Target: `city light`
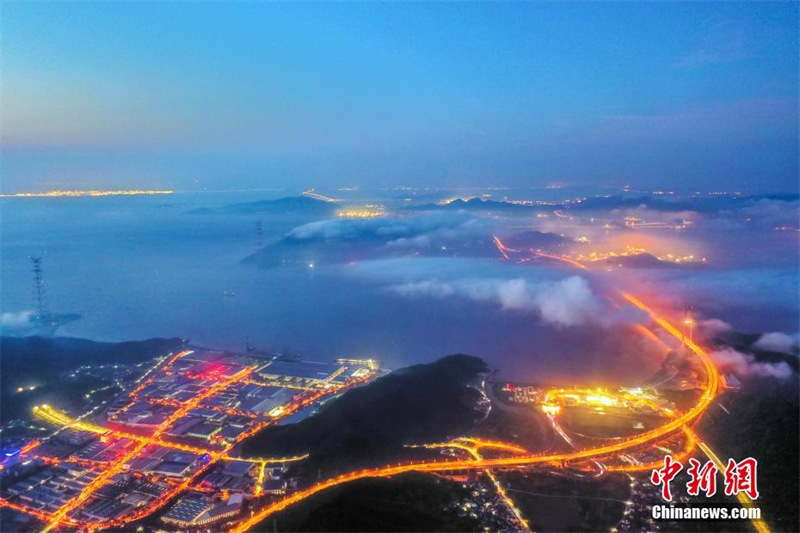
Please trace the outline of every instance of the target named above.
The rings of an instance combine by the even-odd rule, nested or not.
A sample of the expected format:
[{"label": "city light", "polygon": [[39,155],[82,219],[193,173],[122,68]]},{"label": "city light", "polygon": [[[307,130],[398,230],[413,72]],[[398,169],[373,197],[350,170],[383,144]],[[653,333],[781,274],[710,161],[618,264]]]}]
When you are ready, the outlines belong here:
[{"label": "city light", "polygon": [[[233,448],[265,427],[304,408],[317,402],[324,397],[358,385],[372,378],[374,371],[370,370],[355,377],[355,371],[344,381],[332,382],[346,370],[343,365],[331,371],[321,388],[305,388],[288,402],[276,408],[263,417],[250,412],[250,427],[218,448],[185,444],[165,439],[166,431],[193,410],[201,407],[230,416],[240,416],[243,412],[218,406],[214,409],[205,403],[237,384],[252,383],[264,388],[270,385],[254,382],[251,377],[258,365],[246,366],[230,374],[225,365],[214,363],[202,366],[202,371],[194,372],[191,362],[176,366],[177,362],[194,352],[187,350],[160,360],[138,380],[136,387],[129,394],[130,401],[120,412],[128,411],[132,405],[142,401],[175,409],[147,434],[121,430],[115,427],[104,427],[88,421],[73,418],[48,404],[35,405],[33,411],[35,416],[60,428],[97,435],[102,442],[122,445],[116,457],[101,461],[71,457],[62,458],[31,453],[40,443],[33,440],[19,452],[50,466],[67,463],[93,469],[98,475],[75,495],[61,505],[56,511],[49,513],[10,503],[15,510],[34,516],[47,523],[44,532],[64,526],[77,527],[88,531],[119,527],[152,514],[176,496],[192,488],[197,488],[196,481],[219,461],[237,461],[258,465],[258,475],[254,495],[262,495],[267,465],[306,460],[307,455],[280,457],[241,458],[229,455]],[[161,482],[169,487],[167,492],[145,504],[137,507],[117,518],[100,521],[86,519],[76,512],[119,474],[128,471],[128,464],[156,447],[190,453],[203,459],[179,480],[166,478]],[[147,387],[156,383],[158,378],[180,375],[203,384],[201,391],[184,401],[178,402],[145,394]],[[347,360],[360,367],[377,368],[377,364],[370,360]],[[157,482],[157,477],[150,481]]]},{"label": "city light", "polygon": [[0,198],[48,198],[71,197],[94,197],[117,196],[159,195],[167,195],[175,193],[171,190],[147,190],[132,189],[128,190],[53,190],[39,193],[29,192],[10,194],[0,194]]},{"label": "city light", "polygon": [[[431,461],[356,471],[323,481],[311,487],[294,493],[263,508],[230,530],[235,533],[241,533],[249,530],[264,519],[305,499],[329,488],[361,479],[372,477],[389,477],[408,472],[437,472],[537,465],[565,465],[571,462],[602,458],[627,452],[658,441],[678,431],[684,431],[687,425],[699,417],[707,408],[716,395],[719,381],[718,371],[706,352],[692,341],[688,340],[685,345],[702,361],[706,371],[706,380],[703,393],[698,403],[681,415],[665,423],[661,426],[632,437],[596,447],[561,454],[543,455],[522,455],[498,458],[449,461]],[[637,298],[624,292],[624,299],[649,315],[651,319],[677,340],[683,340],[683,336],[679,330],[666,319],[657,314]]]},{"label": "city light", "polygon": [[[213,375],[199,374],[193,378],[210,384],[186,402],[162,402],[176,408],[147,437],[74,419],[46,404],[33,407],[36,415],[56,425],[100,435],[129,440],[132,444],[77,495],[53,513],[46,516],[46,531],[64,525],[78,525],[87,529],[118,527],[153,513],[169,499],[193,486],[198,478],[215,462],[230,458],[228,452],[231,448],[279,418],[286,417],[321,398],[369,379],[372,374],[334,386],[329,382],[344,371],[341,367],[325,381],[331,386],[303,390],[294,402],[274,408],[264,420],[254,419],[254,425],[220,450],[185,445],[163,439],[163,435],[169,427],[203,402],[235,383],[255,383],[251,376],[257,367],[248,366],[225,378],[222,366],[208,365],[205,370],[218,369]],[[522,525],[526,522],[491,470],[499,468],[529,467],[566,468],[602,459],[611,462],[607,471],[640,472],[652,467],[654,463],[640,463],[631,459],[631,453],[649,445],[654,445],[678,434],[684,437],[684,448],[675,456],[686,457],[701,441],[687,426],[702,414],[717,394],[720,375],[707,353],[669,321],[656,313],[633,295],[623,294],[624,300],[648,314],[652,322],[696,355],[705,368],[704,392],[694,406],[679,414],[642,388],[552,388],[545,391],[541,408],[554,421],[566,405],[583,405],[598,408],[641,406],[664,414],[666,418],[662,425],[635,435],[595,446],[563,453],[533,453],[515,444],[472,437],[462,437],[446,443],[418,445],[424,448],[450,448],[465,451],[469,457],[452,460],[432,460],[360,470],[337,476],[289,494],[260,508],[232,528],[236,532],[246,531],[269,516],[328,488],[370,477],[391,477],[408,472],[442,472],[472,470],[485,470],[501,499]],[[151,444],[205,455],[210,459],[172,487],[166,495],[115,520],[102,522],[78,521],[71,514]],[[266,464],[271,461],[302,460],[304,457],[245,459],[258,466],[253,496],[263,496]],[[190,352],[181,352],[158,366],[165,375],[172,375],[171,365]],[[135,402],[145,386],[156,378],[152,373],[131,392],[131,403]],[[501,457],[483,457],[481,449],[491,449],[509,454]],[[56,465],[60,459],[41,456],[46,461]],[[29,453],[39,443],[31,443],[23,453]],[[763,524],[757,527],[761,533],[768,531]],[[359,365],[371,361],[351,360]],[[646,328],[649,337],[659,338]]]},{"label": "city light", "polygon": [[382,217],[386,215],[385,209],[380,208],[350,208],[337,212],[337,217],[345,219],[369,219]]},{"label": "city light", "polygon": [[322,195],[315,192],[314,189],[310,189],[303,192],[303,196],[319,200],[330,203],[335,203],[342,202],[343,200]]}]

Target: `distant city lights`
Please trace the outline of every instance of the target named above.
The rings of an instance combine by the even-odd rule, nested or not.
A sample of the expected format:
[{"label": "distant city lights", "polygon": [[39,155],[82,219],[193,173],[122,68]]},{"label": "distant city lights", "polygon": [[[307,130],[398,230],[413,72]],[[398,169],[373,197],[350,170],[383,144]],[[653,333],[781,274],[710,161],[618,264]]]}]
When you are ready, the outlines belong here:
[{"label": "distant city lights", "polygon": [[369,219],[382,217],[386,215],[385,210],[381,207],[374,207],[369,206],[362,208],[351,208],[340,211],[336,214],[339,218],[348,219]]},{"label": "distant city lights", "polygon": [[0,198],[45,198],[68,197],[93,197],[116,196],[156,195],[166,195],[173,194],[174,190],[146,190],[132,189],[130,190],[53,190],[39,193],[33,192],[29,192],[10,194],[0,194]]}]

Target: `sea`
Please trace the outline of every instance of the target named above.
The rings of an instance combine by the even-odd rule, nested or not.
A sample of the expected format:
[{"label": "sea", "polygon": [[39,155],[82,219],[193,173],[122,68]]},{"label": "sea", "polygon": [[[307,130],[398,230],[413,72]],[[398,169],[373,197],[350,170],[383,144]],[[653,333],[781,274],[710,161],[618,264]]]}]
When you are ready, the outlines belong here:
[{"label": "sea", "polygon": [[297,354],[311,360],[372,357],[393,368],[430,361],[449,354],[464,353],[482,357],[505,375],[531,382],[603,383],[612,378],[635,384],[650,376],[661,363],[619,337],[623,333],[587,328],[547,328],[529,314],[504,311],[485,303],[455,298],[401,298],[378,280],[347,275],[342,265],[295,265],[262,270],[243,260],[311,218],[292,215],[236,214],[197,215],[190,211],[288,195],[282,191],[181,193],[151,196],[60,198],[13,198],[0,200],[0,307],[5,321],[36,309],[35,289],[30,257],[42,256],[46,308],[53,313],[79,313],[81,318],[61,326],[55,335],[114,342],[161,337],[180,337],[196,345],[236,351],[252,348]]}]

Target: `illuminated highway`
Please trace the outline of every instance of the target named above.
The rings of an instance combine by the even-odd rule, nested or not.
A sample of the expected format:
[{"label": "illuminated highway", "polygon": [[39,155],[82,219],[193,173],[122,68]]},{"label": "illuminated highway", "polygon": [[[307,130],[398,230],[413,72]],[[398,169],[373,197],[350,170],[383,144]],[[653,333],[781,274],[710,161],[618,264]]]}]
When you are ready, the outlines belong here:
[{"label": "illuminated highway", "polygon": [[[63,526],[69,526],[88,531],[119,527],[150,515],[184,491],[195,488],[195,481],[213,465],[222,460],[249,462],[258,465],[259,473],[255,491],[257,497],[262,494],[265,469],[268,464],[281,464],[305,459],[307,455],[290,457],[256,458],[242,458],[231,456],[229,452],[232,448],[279,419],[287,417],[325,397],[370,380],[375,370],[354,373],[355,377],[334,384],[333,380],[343,372],[343,366],[332,373],[320,388],[310,388],[295,396],[291,402],[271,411],[270,415],[253,420],[250,428],[223,447],[215,449],[184,444],[164,439],[164,434],[169,428],[203,403],[233,385],[248,382],[256,366],[248,366],[227,377],[221,377],[215,370],[211,372],[215,381],[209,383],[205,376],[198,376],[204,384],[199,393],[182,402],[164,402],[175,408],[146,436],[110,427],[104,427],[79,419],[75,419],[47,404],[34,406],[34,415],[60,428],[93,434],[122,444],[121,453],[111,460],[97,461],[71,457],[63,459],[32,453],[40,444],[37,440],[29,443],[19,453],[39,460],[48,465],[73,464],[89,468],[98,473],[97,477],[55,511],[46,512],[0,499],[0,505],[31,515],[45,522],[44,532]],[[130,462],[155,447],[184,451],[208,458],[177,483],[169,481],[167,491],[145,505],[114,519],[91,521],[70,516],[101,488],[112,482],[116,475],[126,471]],[[194,352],[188,350],[163,359],[141,377],[129,395],[130,402],[119,412],[124,412],[140,399],[139,394],[156,379],[156,370],[167,376],[173,375],[172,365],[181,358]],[[374,362],[367,361],[368,368],[376,368]],[[351,360],[352,364],[362,364],[357,360]]]},{"label": "illuminated highway", "polygon": [[335,198],[329,197],[316,193],[314,189],[308,189],[310,190],[303,191],[302,195],[311,198],[319,200],[330,203],[342,202],[344,200]]},{"label": "illuminated highway", "polygon": [[[695,434],[699,447],[704,453],[715,465],[720,472],[724,472],[726,467],[725,464],[707,444],[701,441],[699,437]],[[753,500],[744,492],[739,492],[737,495],[737,499],[742,507],[749,508],[754,508]],[[757,531],[759,533],[768,533],[771,531],[762,517],[751,522]]]},{"label": "illuminated highway", "polygon": [[648,314],[653,321],[678,340],[684,343],[701,361],[706,371],[706,381],[703,392],[697,404],[681,415],[667,422],[660,427],[614,443],[568,453],[545,455],[527,454],[501,458],[424,462],[390,466],[353,472],[320,482],[306,489],[294,493],[263,508],[230,530],[235,533],[245,532],[271,515],[332,487],[371,477],[390,477],[409,472],[439,472],[539,465],[562,466],[575,461],[590,459],[597,459],[638,449],[661,440],[677,431],[682,431],[702,414],[716,396],[719,382],[719,373],[707,353],[691,340],[685,339],[681,331],[664,318],[658,315],[641,301],[632,295],[623,293],[624,299]]},{"label": "illuminated highway", "polygon": [[[536,454],[512,444],[465,437],[447,443],[420,445],[427,448],[448,447],[466,451],[470,458],[425,461],[361,470],[331,478],[290,494],[254,510],[253,514],[234,526],[231,531],[243,533],[270,516],[327,489],[366,478],[391,477],[410,472],[450,472],[474,470],[486,470],[502,499],[522,524],[528,525],[491,470],[497,468],[531,467],[562,468],[589,461],[612,460],[607,470],[618,472],[642,472],[660,466],[660,462],[640,463],[629,455],[677,435],[685,439],[684,449],[676,454],[677,458],[687,457],[697,446],[716,463],[720,462],[714,453],[689,427],[707,408],[717,395],[720,377],[718,371],[706,352],[669,321],[657,314],[637,298],[629,294],[622,294],[626,301],[648,314],[651,320],[695,355],[705,368],[705,381],[697,403],[683,413],[676,413],[639,390],[615,393],[599,389],[550,389],[541,408],[552,418],[559,414],[562,398],[570,396],[596,405],[613,406],[619,401],[649,407],[668,416],[661,426],[630,437],[592,447],[562,453]],[[149,445],[157,445],[211,456],[210,460],[176,485],[163,497],[116,520],[78,523],[81,528],[91,530],[118,527],[151,514],[176,495],[194,486],[197,479],[216,461],[233,458],[227,454],[230,449],[272,422],[270,416],[258,422],[233,443],[217,451],[165,441],[163,434],[174,423],[200,404],[232,384],[248,382],[255,367],[246,367],[232,376],[216,381],[190,400],[181,404],[148,436],[142,436],[73,419],[47,405],[37,407],[36,415],[54,424],[100,435],[130,440],[130,447],[75,497],[52,514],[43,513],[21,506],[14,507],[47,522],[46,531],[62,525],[77,525],[70,513],[79,507]],[[340,391],[341,385],[328,388],[306,389],[301,399],[283,408],[277,416],[281,418],[317,401],[323,396]],[[248,460],[259,465],[254,497],[262,497],[265,466],[274,459],[261,458]],[[139,394],[154,378],[154,373],[143,379],[130,395],[135,401]],[[508,452],[507,456],[486,458],[479,451],[485,448]],[[161,365],[159,369],[168,372],[171,364],[188,352],[180,352]],[[770,530],[762,520],[753,524],[759,533],[766,533]],[[746,495],[738,498],[743,506],[753,506]],[[366,376],[345,385],[353,386],[370,378]],[[647,338],[661,340],[645,327]],[[24,453],[30,453],[39,443],[30,443]],[[0,505],[11,506],[8,502],[0,501]],[[280,460],[301,460],[297,457]]]},{"label": "illuminated highway", "polygon": [[[65,516],[84,502],[98,489],[104,485],[112,477],[121,472],[127,463],[138,456],[147,444],[139,441],[129,452],[123,456],[109,468],[101,472],[99,476],[91,482],[74,498],[55,512],[43,532],[44,533],[59,525]],[[152,436],[157,441],[166,429],[192,409],[198,406],[201,401],[212,396],[231,384],[249,375],[254,368],[249,366],[227,379],[219,381],[188,401],[184,405],[173,412],[154,432]]]},{"label": "illuminated highway", "polygon": [[[465,451],[475,460],[482,460],[483,458],[480,452],[482,448],[498,449],[515,453],[529,453],[524,449],[516,446],[501,442],[496,442],[479,439],[464,437],[445,443],[441,443],[420,445],[420,447],[427,448],[448,448],[459,449]],[[515,503],[508,495],[505,489],[491,469],[486,469],[484,472],[492,483],[501,499],[509,510],[514,516],[524,531],[530,531],[530,527],[528,522],[517,507]]]},{"label": "illuminated highway", "polygon": [[[540,249],[531,248],[529,252],[534,257],[542,258],[564,263],[570,266],[584,270],[596,265],[608,266],[609,262],[616,259],[643,256],[649,255],[662,262],[678,264],[701,264],[707,262],[705,257],[699,258],[692,254],[668,253],[656,255],[641,247],[628,244],[623,251],[598,251],[583,253],[566,253],[562,254],[550,253]],[[508,248],[497,236],[492,236],[495,246],[505,260],[511,260],[509,252],[520,254],[528,251]],[[590,242],[584,237],[579,237],[576,242]],[[519,258],[521,262],[529,261],[528,255]],[[660,227],[661,223],[655,224]]]},{"label": "illuminated highway", "polygon": [[580,262],[570,259],[568,256],[550,254],[539,250],[532,250],[535,256],[554,260],[563,262],[580,269],[586,270],[588,268]]},{"label": "illuminated highway", "polygon": [[498,250],[505,259],[509,259],[508,252],[513,252],[517,250],[512,250],[507,248],[499,237],[493,235],[493,240]]}]

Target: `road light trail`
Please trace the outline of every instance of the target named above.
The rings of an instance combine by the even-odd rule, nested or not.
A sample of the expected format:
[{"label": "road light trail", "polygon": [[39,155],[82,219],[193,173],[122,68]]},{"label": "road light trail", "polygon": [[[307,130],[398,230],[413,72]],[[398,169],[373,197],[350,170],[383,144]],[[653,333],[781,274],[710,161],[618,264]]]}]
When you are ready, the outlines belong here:
[{"label": "road light trail", "polygon": [[313,188],[309,190],[303,191],[302,195],[311,198],[319,200],[330,203],[335,203],[342,202],[343,200],[322,195],[315,192]]},{"label": "road light trail", "polygon": [[[720,472],[724,472],[726,469],[726,465],[706,443],[701,441],[699,437],[695,433],[695,437],[698,442],[698,446],[704,453],[715,465]],[[770,533],[770,529],[766,523],[761,517],[757,519],[752,519],[751,523],[758,533]],[[753,501],[748,495],[743,492],[739,492],[737,495],[737,499],[742,507],[750,509],[755,507]]]},{"label": "road light trail", "polygon": [[[628,473],[649,471],[663,467],[663,459],[646,463],[639,463],[627,465],[615,465],[607,466],[608,472],[621,472]],[[677,461],[681,461],[689,457],[694,451],[697,445],[696,436],[688,427],[681,428],[686,435],[686,444],[680,453],[673,455],[673,459]]]},{"label": "road light trail", "polygon": [[554,260],[566,263],[570,265],[583,270],[587,270],[587,267],[583,264],[568,257],[557,255],[547,253],[540,250],[531,250],[535,256]]},{"label": "road light trail", "polygon": [[66,517],[66,515],[84,503],[97,490],[104,485],[112,477],[122,470],[122,466],[137,456],[147,444],[140,443],[135,446],[116,463],[114,467],[107,469],[91,482],[85,486],[83,490],[75,497],[67,502],[54,513],[48,524],[41,532],[46,533],[60,525]]},{"label": "road light trail", "polygon": [[[715,366],[708,355],[694,343],[692,338],[687,339],[685,335],[664,319],[656,316],[639,300],[629,294],[623,294],[626,299],[640,309],[649,312],[651,317],[668,332],[674,337],[682,342],[701,358],[708,373],[712,370],[716,378],[712,383],[709,376],[709,386],[703,398],[715,395],[719,381],[719,376]],[[703,442],[697,434],[687,427],[683,428],[696,444],[715,465],[719,471],[724,472],[726,468],[725,464],[707,444]],[[769,533],[770,529],[762,518],[750,521],[758,533]],[[741,505],[746,508],[754,508],[753,502],[745,493],[738,493],[737,498]]]},{"label": "road light trail", "polygon": [[128,395],[132,400],[117,413],[117,416],[124,413],[134,405],[138,399],[138,394],[151,383],[157,374],[158,371],[162,371],[168,368],[177,360],[185,356],[193,353],[193,350],[184,350],[163,361],[159,362],[147,371],[140,379],[139,385],[130,392]]},{"label": "road light trail", "polygon": [[[44,522],[46,522],[52,519],[52,514],[25,506],[12,503],[0,497],[0,507],[6,507],[15,511],[30,515]],[[69,520],[69,525],[74,525],[75,521]]]},{"label": "road light trail", "polygon": [[[114,428],[108,428],[89,423],[76,420],[48,405],[34,406],[34,415],[48,422],[63,428],[67,428],[102,435],[110,435],[122,439],[126,439],[138,442],[187,452],[200,455],[215,451],[149,436],[144,436],[124,431]],[[263,458],[241,458],[224,454],[220,459],[242,461],[256,463],[279,463],[294,462],[306,459],[308,454],[294,456]],[[65,462],[74,461],[68,458],[63,460]]]},{"label": "road light trail", "polygon": [[507,248],[501,240],[497,236],[493,235],[493,241],[496,247],[503,257],[507,260],[509,259],[508,252],[512,251],[516,252],[518,250],[512,250]]},{"label": "road light trail", "polygon": [[[320,390],[313,394],[292,404],[277,416],[269,420],[264,421],[239,436],[235,442],[231,444],[222,452],[209,452],[210,459],[205,466],[199,469],[170,492],[160,497],[151,504],[131,514],[112,521],[94,522],[82,525],[90,531],[114,527],[121,527],[130,522],[143,518],[152,514],[180,493],[192,487],[196,479],[204,473],[212,465],[221,459],[243,460],[253,462],[270,462],[270,459],[242,459],[230,457],[226,455],[229,450],[252,435],[281,418],[289,416],[298,410],[313,403],[322,397],[357,385],[369,379],[371,375],[367,375],[362,378],[353,380],[342,386]],[[307,455],[290,458],[295,461],[305,459]]]},{"label": "road light trail", "polygon": [[[353,472],[320,482],[308,488],[294,493],[270,504],[237,525],[231,531],[240,532],[246,531],[269,516],[329,488],[360,479],[375,477],[391,477],[409,472],[435,472],[532,466],[536,465],[562,467],[570,463],[596,459],[627,452],[652,444],[678,431],[689,432],[687,425],[697,419],[716,396],[719,383],[719,373],[708,355],[691,339],[685,339],[681,331],[666,319],[661,317],[631,294],[622,294],[626,300],[649,315],[653,322],[681,342],[699,358],[705,368],[707,381],[698,403],[690,409],[660,427],[614,443],[568,453],[546,455],[530,453],[523,449],[510,444],[466,438],[453,446],[476,451],[481,447],[494,447],[519,454],[509,457],[486,459],[470,451],[473,460],[433,461],[390,466]],[[116,473],[116,466],[105,473],[81,493],[53,515],[46,531],[59,524],[74,521],[67,514],[82,504],[95,490]],[[253,369],[245,369],[243,376],[238,375],[215,385],[177,411],[154,432],[151,438],[159,439],[168,426],[200,402],[238,379],[244,379]],[[95,529],[121,525],[150,514],[165,503],[167,497],[136,513],[111,522],[81,524],[84,528]],[[170,497],[191,486],[195,479],[213,462],[226,457],[224,450],[210,452],[212,460],[169,493]],[[320,397],[341,389],[325,389],[311,395],[292,405],[281,417],[314,402]],[[117,465],[122,465],[135,456],[150,442],[139,442]],[[242,435],[240,442],[271,422],[268,420]],[[629,467],[619,467],[618,471],[635,471],[651,465],[633,465]],[[754,524],[759,533],[767,533],[770,529],[762,522]],[[740,498],[744,505],[752,506],[752,502]],[[713,454],[703,443],[706,454]],[[357,380],[347,385],[352,386],[363,380]]]},{"label": "road light trail", "polygon": [[235,533],[245,532],[271,515],[329,488],[361,479],[372,477],[390,477],[409,472],[436,472],[538,465],[561,465],[577,460],[594,459],[638,448],[653,443],[677,431],[681,431],[688,424],[697,419],[710,404],[716,395],[719,381],[719,373],[707,353],[692,340],[685,340],[681,332],[667,320],[656,313],[633,295],[623,292],[623,297],[629,302],[649,315],[651,319],[678,340],[685,341],[686,346],[699,357],[705,368],[707,377],[704,391],[697,404],[686,412],[660,427],[615,443],[569,453],[548,455],[527,455],[501,458],[460,461],[427,462],[393,466],[357,471],[323,481],[279,500],[264,508],[230,530]]},{"label": "road light trail", "polygon": [[66,428],[101,435],[112,435],[119,438],[123,438],[142,443],[156,445],[202,455],[209,451],[206,449],[169,441],[159,438],[155,438],[151,436],[144,436],[124,431],[114,428],[109,428],[73,419],[68,416],[64,413],[55,409],[51,406],[50,405],[34,406],[34,415],[52,424]]},{"label": "road light trail", "polygon": [[[362,384],[372,378],[374,372],[370,372],[341,384],[330,384],[326,387],[310,391],[281,408],[280,412],[256,421],[251,427],[222,449],[211,450],[164,440],[162,436],[167,429],[207,399],[219,393],[234,383],[249,381],[249,377],[257,366],[250,366],[228,378],[223,379],[207,387],[200,393],[181,405],[159,425],[150,436],[137,435],[114,428],[107,428],[78,419],[74,419],[46,404],[34,408],[35,415],[62,428],[69,428],[79,431],[129,440],[134,444],[120,457],[115,458],[111,466],[53,513],[38,512],[38,517],[48,523],[42,531],[47,532],[62,525],[78,526],[83,530],[89,531],[121,526],[152,514],[175,496],[190,488],[193,482],[211,466],[221,460],[236,460],[263,465],[298,461],[308,458],[307,454],[298,456],[265,458],[242,458],[229,455],[230,450],[268,425],[293,414],[325,397]],[[152,503],[118,519],[97,522],[79,521],[67,515],[77,509],[114,476],[123,470],[125,465],[143,452],[148,445],[181,450],[200,455],[207,454],[209,459],[187,478]],[[193,352],[186,350],[158,362],[137,382],[138,386],[128,395],[138,402],[136,395],[155,379],[155,370],[168,372],[169,367],[178,359]],[[27,454],[39,445],[39,441],[32,441],[22,448],[21,454]],[[9,503],[4,506],[18,508],[19,512],[37,511]]]},{"label": "road light trail", "polygon": [[[529,453],[528,451],[516,446],[504,443],[484,440],[466,437],[462,437],[449,442],[425,444],[419,445],[408,445],[412,448],[443,449],[451,448],[457,449],[467,452],[474,460],[478,461],[484,459],[480,453],[481,448],[501,449],[515,453]],[[484,472],[495,487],[498,494],[508,509],[515,517],[524,530],[530,532],[530,525],[500,482],[494,473],[489,469],[485,469]]]},{"label": "road light trail", "polygon": [[648,339],[660,346],[664,351],[669,352],[672,348],[647,327],[638,323],[635,327],[638,332]]},{"label": "road light trail", "polygon": [[497,441],[488,441],[488,440],[471,437],[461,437],[455,440],[473,444],[475,448],[479,449],[486,448],[495,448],[521,454],[529,454],[530,452],[524,448],[508,443]]},{"label": "road light trail", "polygon": [[266,464],[267,463],[261,462],[259,464],[257,477],[253,495],[257,498],[261,496],[263,492],[263,484],[265,476]]},{"label": "road light trail", "polygon": [[[518,522],[523,527],[524,531],[530,532],[531,530],[529,523],[524,517],[514,501],[507,493],[497,477],[491,469],[483,470],[494,486],[498,494],[505,504],[508,510],[514,515]],[[508,446],[504,446],[500,443],[482,441],[475,439],[459,439],[472,443],[474,447],[467,447],[468,452],[474,459],[479,460],[483,459],[479,449],[483,447],[494,448],[508,449]],[[520,448],[512,447],[516,450],[520,450]]]},{"label": "road light trail", "polygon": [[[104,471],[84,488],[77,496],[67,502],[53,514],[53,518],[43,530],[42,533],[49,531],[58,526],[66,515],[80,506],[111,478],[123,470],[124,465],[139,455],[149,443],[139,442],[110,468]],[[209,387],[176,410],[155,430],[152,436],[155,439],[160,439],[161,435],[175,422],[184,416],[198,405],[203,400],[217,393],[229,385],[249,375],[256,367],[247,367],[228,378],[220,381]]]},{"label": "road light trail", "polygon": [[[207,451],[210,457],[209,461],[203,466],[168,493],[155,500],[149,505],[113,521],[90,522],[81,524],[84,528],[90,531],[124,526],[126,524],[150,515],[162,507],[180,493],[192,487],[196,479],[200,477],[212,465],[221,459],[240,460],[252,462],[272,462],[273,459],[258,458],[252,459],[241,459],[228,456],[227,452],[235,446],[267,426],[274,423],[278,420],[289,416],[302,408],[312,404],[324,396],[340,392],[369,380],[372,376],[368,374],[358,379],[352,380],[343,385],[318,390],[312,394],[293,403],[278,415],[253,426],[250,430],[240,435],[235,442],[231,444],[222,451]],[[305,459],[307,455],[288,458],[292,460],[300,460]]]}]

